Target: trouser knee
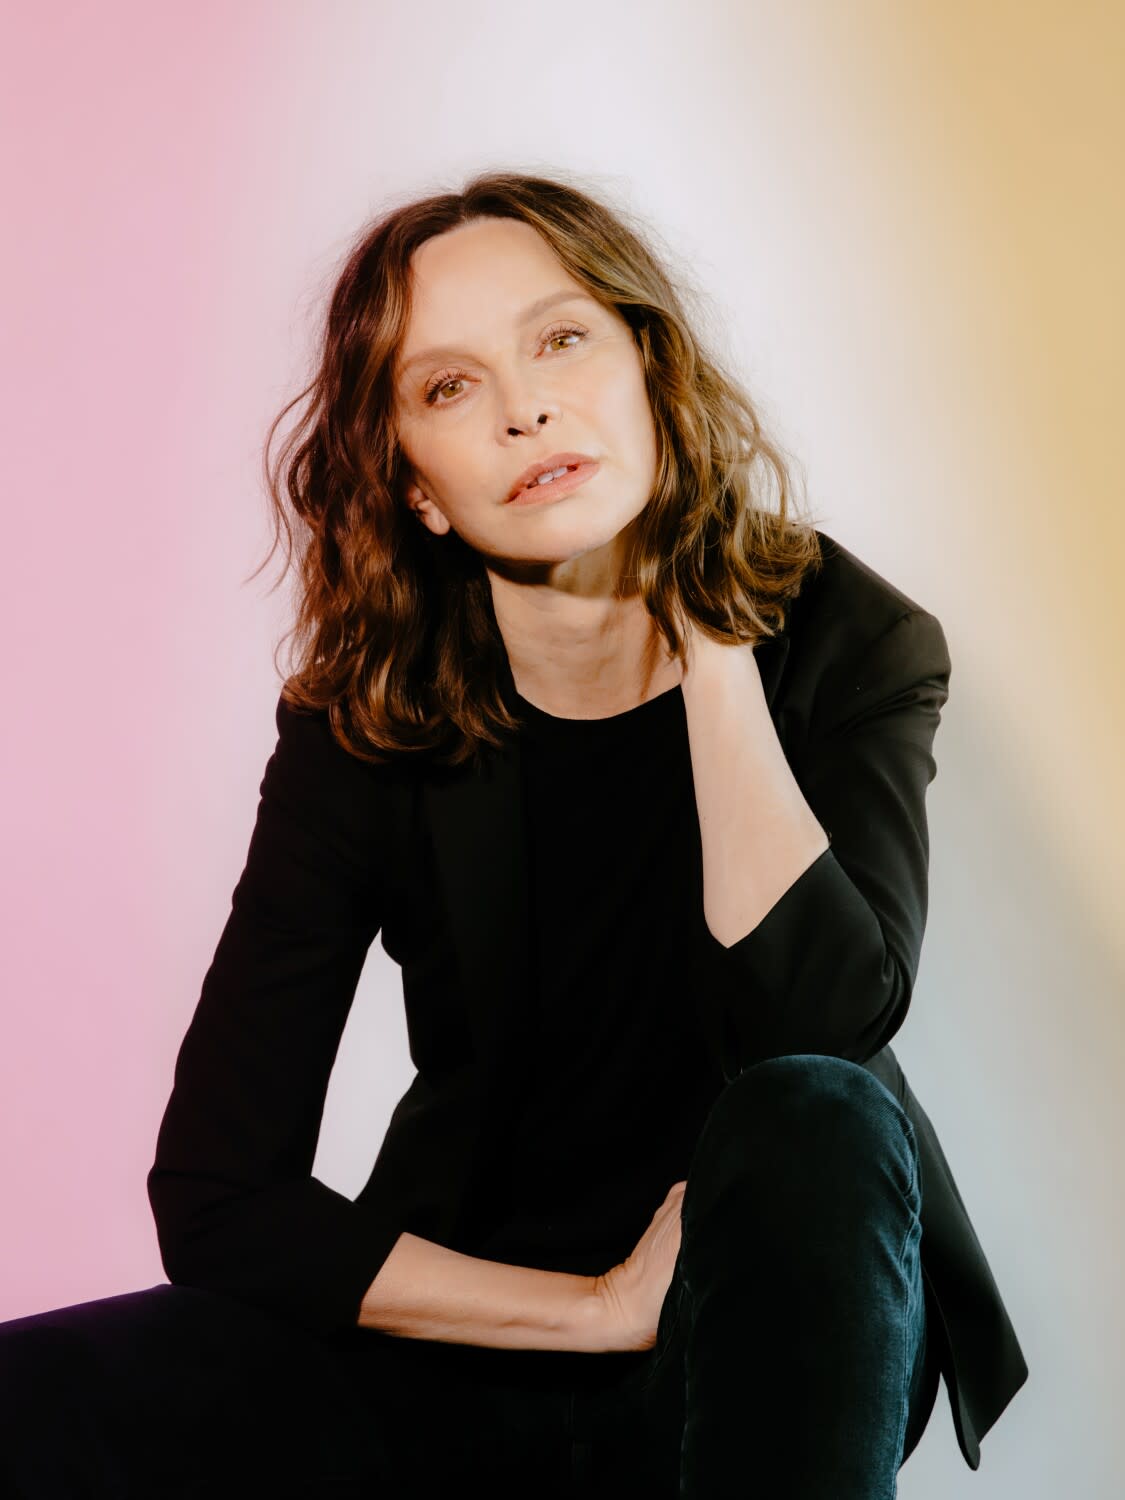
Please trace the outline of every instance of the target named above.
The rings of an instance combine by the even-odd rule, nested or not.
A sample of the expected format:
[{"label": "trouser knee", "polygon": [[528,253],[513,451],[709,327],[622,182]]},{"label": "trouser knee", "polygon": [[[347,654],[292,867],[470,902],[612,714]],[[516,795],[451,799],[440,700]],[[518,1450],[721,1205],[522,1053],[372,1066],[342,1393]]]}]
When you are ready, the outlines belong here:
[{"label": "trouser knee", "polygon": [[701,1216],[720,1197],[743,1192],[762,1205],[781,1187],[790,1194],[796,1189],[814,1198],[846,1191],[860,1201],[865,1182],[877,1186],[889,1175],[904,1197],[917,1199],[917,1146],[913,1125],[895,1097],[875,1075],[861,1065],[831,1055],[792,1054],[755,1063],[727,1083],[711,1109],[699,1137],[689,1172],[683,1211],[685,1225]]}]

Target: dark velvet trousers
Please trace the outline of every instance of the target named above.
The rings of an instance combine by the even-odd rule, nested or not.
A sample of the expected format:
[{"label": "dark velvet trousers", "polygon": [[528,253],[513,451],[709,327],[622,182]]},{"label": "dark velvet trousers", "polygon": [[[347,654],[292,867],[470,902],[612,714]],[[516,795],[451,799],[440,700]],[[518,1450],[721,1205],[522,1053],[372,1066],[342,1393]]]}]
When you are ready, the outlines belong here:
[{"label": "dark velvet trousers", "polygon": [[700,1134],[683,1199],[681,1248],[651,1351],[609,1354],[499,1349],[399,1338],[361,1327],[323,1335],[204,1290],[166,1284],[0,1322],[0,1493],[8,1500],[99,1500],[444,1496],[476,1488],[492,1497],[682,1497],[789,1496],[807,1500],[893,1500],[899,1470],[921,1436],[935,1402],[939,1372],[921,1275],[919,1178],[913,1127],[892,1094],[867,1069],[840,1059],[810,1054],[776,1058],[749,1068],[723,1088]]}]

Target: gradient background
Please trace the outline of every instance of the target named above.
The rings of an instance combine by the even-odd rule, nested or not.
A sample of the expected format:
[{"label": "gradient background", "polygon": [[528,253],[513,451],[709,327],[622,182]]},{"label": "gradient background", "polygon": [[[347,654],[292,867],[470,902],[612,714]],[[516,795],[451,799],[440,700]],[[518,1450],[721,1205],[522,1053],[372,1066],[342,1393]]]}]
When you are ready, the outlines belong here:
[{"label": "gradient background", "polygon": [[[718,336],[788,452],[822,526],[942,620],[955,664],[931,789],[932,907],[912,1011],[894,1046],[943,1143],[1029,1361],[1030,1379],[983,1444],[981,1470],[971,1475],[957,1450],[944,1384],[924,1440],[899,1481],[903,1497],[1107,1497],[1122,1492],[1122,1170],[1123,978],[1121,737],[1125,724],[1122,472],[1125,15],[1108,5],[803,3],[492,5],[198,2],[187,7],[115,3],[8,7],[3,110],[6,228],[3,235],[5,731],[3,735],[2,1319],[164,1281],[144,1187],[172,1069],[247,850],[280,685],[270,655],[288,620],[288,586],[269,595],[279,564],[247,584],[269,541],[258,463],[267,420],[300,385],[312,321],[352,231],[387,202],[452,186],[481,165],[577,172],[642,215],[713,303]],[[330,1086],[316,1174],[351,1195],[364,1183],[394,1103],[411,1078],[397,969],[375,942]]]}]

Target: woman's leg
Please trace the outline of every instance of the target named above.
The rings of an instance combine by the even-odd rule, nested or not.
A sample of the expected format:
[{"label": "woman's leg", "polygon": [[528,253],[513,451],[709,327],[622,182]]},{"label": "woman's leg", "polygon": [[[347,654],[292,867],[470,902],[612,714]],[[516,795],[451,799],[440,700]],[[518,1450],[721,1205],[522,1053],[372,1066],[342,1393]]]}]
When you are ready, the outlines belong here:
[{"label": "woman's leg", "polygon": [[68,1306],[0,1323],[0,1492],[24,1500],[212,1496],[359,1495],[365,1482],[368,1495],[386,1467],[378,1413],[365,1423],[332,1342],[238,1302],[193,1288],[161,1284],[147,1289]]},{"label": "woman's leg", "polygon": [[322,1500],[423,1500],[477,1481],[495,1497],[568,1495],[571,1475],[569,1383],[539,1351],[502,1351],[400,1338],[361,1328],[321,1336],[232,1300],[193,1288],[164,1284],[0,1323],[0,1494],[11,1500],[246,1500]]},{"label": "woman's leg", "polygon": [[575,1366],[598,1356],[543,1350],[506,1349],[398,1338],[385,1340],[373,1358],[366,1354],[355,1378],[390,1414],[395,1427],[392,1455],[397,1486],[384,1493],[396,1500],[450,1500],[451,1496],[478,1492],[495,1500],[573,1500],[571,1418]]},{"label": "woman's leg", "polygon": [[804,1053],[773,1059],[745,1070],[724,1089],[701,1133],[683,1202],[682,1270],[689,1319],[685,1347],[685,1416],[681,1460],[681,1493],[688,1497],[743,1493],[748,1479],[814,1500],[892,1500],[903,1456],[911,1380],[925,1327],[917,1153],[912,1124],[892,1094],[867,1069],[839,1058]]},{"label": "woman's leg", "polygon": [[707,1500],[756,1492],[799,1495],[806,1500],[892,1500],[898,1470],[921,1436],[936,1398],[938,1347],[927,1322],[920,1262],[920,1201],[913,1127],[893,1096],[867,1070],[841,1059],[802,1053],[748,1068],[723,1090],[701,1132],[684,1191],[682,1246],[662,1312],[656,1347],[615,1387],[576,1395],[576,1438],[586,1459],[585,1492],[592,1499],[641,1480],[645,1496]]}]

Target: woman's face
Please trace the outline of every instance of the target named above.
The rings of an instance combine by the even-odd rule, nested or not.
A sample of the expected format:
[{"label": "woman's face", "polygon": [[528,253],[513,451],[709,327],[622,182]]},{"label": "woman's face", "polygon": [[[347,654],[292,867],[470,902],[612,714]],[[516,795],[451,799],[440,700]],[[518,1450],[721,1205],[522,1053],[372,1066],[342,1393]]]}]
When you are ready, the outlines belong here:
[{"label": "woman's face", "polygon": [[[583,574],[606,559],[594,559],[644,508],[656,487],[657,439],[640,353],[628,324],[615,310],[604,307],[564,270],[547,241],[522,221],[483,218],[426,241],[414,254],[412,308],[396,366],[395,396],[398,436],[412,475],[406,498],[435,535],[451,529],[502,572],[519,563],[549,565],[552,581],[577,580],[578,559],[586,557]],[[553,501],[524,507],[507,503],[509,492],[525,467],[558,452],[583,452],[601,465],[584,484]],[[535,310],[533,304],[559,294],[559,301]]]}]

